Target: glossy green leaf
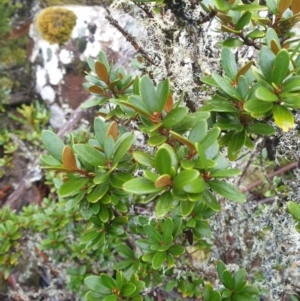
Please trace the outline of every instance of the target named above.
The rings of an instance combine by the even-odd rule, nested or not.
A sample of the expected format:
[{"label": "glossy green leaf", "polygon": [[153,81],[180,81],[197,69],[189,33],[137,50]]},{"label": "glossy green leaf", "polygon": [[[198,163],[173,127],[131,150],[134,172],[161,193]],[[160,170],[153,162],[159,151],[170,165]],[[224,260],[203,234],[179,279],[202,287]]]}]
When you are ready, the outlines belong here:
[{"label": "glossy green leaf", "polygon": [[209,131],[203,139],[204,140],[200,141],[201,144],[204,150],[209,149],[207,148],[214,144],[217,140],[219,136],[221,131],[220,128],[216,127],[215,127]]},{"label": "glossy green leaf", "polygon": [[171,128],[182,121],[186,116],[188,112],[188,109],[185,107],[177,107],[169,112],[165,117],[162,122],[163,127],[166,128]]},{"label": "glossy green leaf", "polygon": [[154,135],[156,136],[152,136],[148,139],[147,143],[151,146],[158,146],[162,144],[167,141],[167,137],[162,135]]},{"label": "glossy green leaf", "polygon": [[265,36],[265,32],[261,30],[256,29],[250,32],[245,36],[248,38],[255,39],[259,39],[264,37]]},{"label": "glossy green leaf", "polygon": [[173,181],[173,187],[177,189],[180,189],[196,180],[199,176],[199,171],[195,170],[196,169],[192,169],[190,170],[183,170],[177,175],[175,177]]},{"label": "glossy green leaf", "polygon": [[155,210],[157,218],[158,217],[162,217],[164,216],[171,210],[173,201],[173,197],[170,191],[166,191],[160,196],[155,206]]},{"label": "glossy green leaf", "polygon": [[242,203],[246,202],[246,198],[244,194],[240,192],[237,188],[223,181],[215,180],[211,180],[207,182],[211,189],[217,193],[223,196],[229,200],[236,202]]},{"label": "glossy green leaf", "polygon": [[236,24],[236,25],[235,29],[237,30],[241,30],[250,22],[252,15],[253,14],[249,11],[245,11],[239,19]]},{"label": "glossy green leaf", "polygon": [[60,162],[62,162],[62,156],[63,150],[65,146],[61,139],[54,133],[52,131],[46,130],[42,133],[41,137],[42,143],[43,141],[44,146],[49,153],[51,155],[57,160]]},{"label": "glossy green leaf", "polygon": [[205,150],[202,144],[200,143],[196,143],[195,146],[198,154],[198,158],[197,162],[199,167],[197,168],[204,169],[206,172],[208,168],[208,162],[206,157]]},{"label": "glossy green leaf", "polygon": [[105,166],[105,158],[102,153],[101,153],[91,146],[86,144],[76,144],[73,146],[74,150],[79,157],[88,163],[96,167],[97,166]]},{"label": "glossy green leaf", "polygon": [[177,169],[178,165],[178,158],[176,153],[175,152],[174,148],[168,144],[162,144],[160,147],[160,149],[164,148],[169,154],[169,155],[171,159],[171,163],[173,168]]},{"label": "glossy green leaf", "polygon": [[275,55],[267,46],[263,46],[259,54],[259,65],[265,78],[268,83],[272,83],[273,69],[273,63],[275,59],[276,56]]},{"label": "glossy green leaf", "polygon": [[105,294],[109,294],[111,293],[111,289],[105,286],[102,282],[100,277],[98,276],[87,276],[84,280],[85,285],[91,290],[100,293]]},{"label": "glossy green leaf", "polygon": [[219,100],[215,99],[208,101],[207,103],[213,107],[209,110],[211,111],[216,112],[228,112],[239,113],[239,110],[233,105],[228,101]]},{"label": "glossy green leaf", "polygon": [[180,204],[181,213],[183,216],[187,216],[193,211],[194,207],[194,204],[196,203],[187,200],[185,201],[181,201]]},{"label": "glossy green leaf", "polygon": [[100,276],[101,282],[103,285],[110,289],[116,288],[115,287],[115,280],[110,276],[104,273],[103,272]]},{"label": "glossy green leaf", "polygon": [[294,126],[294,117],[290,110],[283,106],[275,105],[273,107],[272,113],[273,111],[273,116],[277,126],[282,129],[283,132],[287,132],[293,128]]},{"label": "glossy green leaf", "polygon": [[156,188],[154,185],[154,183],[144,178],[135,178],[127,182],[123,185],[123,190],[130,193],[140,195],[152,193],[159,192],[163,190],[163,188]]},{"label": "glossy green leaf", "polygon": [[155,166],[158,173],[162,175],[165,174],[171,175],[171,167],[172,167],[171,163],[172,163],[170,155],[168,151],[163,147],[162,147],[160,148],[159,148],[155,156]]},{"label": "glossy green leaf", "polygon": [[232,291],[227,289],[225,289],[222,293],[222,298],[228,298],[232,295]]},{"label": "glossy green leaf", "polygon": [[269,9],[265,6],[254,4],[246,4],[242,5],[236,5],[231,7],[231,10],[236,11],[260,11],[267,10]]},{"label": "glossy green leaf", "polygon": [[240,290],[244,285],[245,287],[246,281],[245,283],[246,275],[246,270],[242,268],[243,269],[240,269],[234,273],[234,278],[233,276],[234,284],[234,288],[235,290],[239,289]]},{"label": "glossy green leaf", "polygon": [[115,164],[117,163],[121,160],[131,147],[135,139],[135,138],[134,134],[129,133],[125,133],[118,139],[115,146],[116,148],[116,150],[113,157],[113,164]]},{"label": "glossy green leaf", "polygon": [[152,261],[152,265],[153,269],[158,269],[162,267],[162,265],[166,258],[166,251],[157,251],[153,257]]},{"label": "glossy green leaf", "polygon": [[186,185],[182,188],[183,190],[184,191],[188,193],[200,193],[205,191],[206,187],[206,183],[204,179],[200,176],[196,179],[196,180]]},{"label": "glossy green leaf", "polygon": [[268,135],[266,136],[274,135],[275,133],[275,129],[271,126],[265,123],[255,123],[247,126],[247,131],[250,131],[248,132],[253,133],[259,135]]},{"label": "glossy green leaf", "polygon": [[103,183],[105,184],[100,184],[95,186],[91,192],[87,195],[87,201],[91,203],[95,203],[96,202],[104,196],[107,191],[109,187],[107,183]]},{"label": "glossy green leaf", "polygon": [[272,75],[272,82],[276,84],[278,86],[281,84],[286,77],[289,69],[290,60],[290,56],[287,50],[285,49],[281,49],[277,54],[273,64]]},{"label": "glossy green leaf", "polygon": [[126,283],[122,288],[120,292],[122,296],[127,297],[129,297],[134,294],[136,290],[136,286],[132,283]]},{"label": "glossy green leaf", "polygon": [[130,174],[121,172],[115,172],[110,175],[110,184],[113,188],[122,189],[122,185],[126,182],[132,179],[132,176]]},{"label": "glossy green leaf", "polygon": [[64,197],[73,195],[77,193],[88,183],[89,179],[87,178],[79,177],[81,178],[75,178],[71,179],[66,182],[59,188],[58,193],[60,196]]},{"label": "glossy green leaf", "polygon": [[289,92],[287,93],[295,92],[300,90],[300,77],[299,75],[297,76],[293,76],[289,78],[283,82],[282,87],[283,92]]},{"label": "glossy green leaf", "polygon": [[172,255],[176,257],[181,255],[185,253],[185,248],[183,246],[179,245],[172,245],[168,250],[168,252],[172,254]]},{"label": "glossy green leaf", "polygon": [[213,73],[212,76],[215,81],[218,85],[221,91],[225,93],[227,96],[232,97],[238,100],[241,100],[241,97],[237,91],[237,90],[234,89],[229,81],[225,80],[226,79],[222,77],[216,73]]},{"label": "glossy green leaf", "polygon": [[277,5],[277,1],[275,0],[266,0],[267,5],[268,7],[274,15],[277,15],[278,13]]},{"label": "glossy green leaf", "polygon": [[224,263],[220,260],[217,263],[217,270],[218,276],[222,283],[223,283],[223,273],[226,269],[226,267]]},{"label": "glossy green leaf", "polygon": [[263,86],[261,86],[257,88],[255,92],[255,96],[259,99],[268,102],[274,102],[278,100],[278,96],[274,93],[268,89]]},{"label": "glossy green leaf", "polygon": [[228,12],[231,8],[231,5],[229,4],[228,3],[226,0],[214,0],[214,3],[218,11],[224,12]]},{"label": "glossy green leaf", "polygon": [[158,103],[157,93],[154,85],[152,81],[149,76],[145,75],[141,78],[140,85],[141,95],[143,100],[149,112],[153,113],[154,112],[162,112],[160,111],[159,110],[159,106],[160,107]]},{"label": "glossy green leaf", "polygon": [[213,194],[206,190],[204,193],[203,197],[206,205],[211,209],[215,211],[219,211],[221,210],[221,206],[220,205],[216,199]]},{"label": "glossy green leaf", "polygon": [[233,279],[231,274],[228,270],[224,270],[223,272],[222,281],[223,285],[227,288],[232,290],[234,285]]},{"label": "glossy green leaf", "polygon": [[132,95],[129,97],[129,101],[122,101],[121,99],[120,104],[121,104],[130,108],[134,110],[144,116],[146,116],[149,118],[151,117],[151,113],[144,102],[143,101],[140,95]]},{"label": "glossy green leaf", "polygon": [[161,82],[157,85],[157,89],[158,107],[158,112],[162,112],[163,108],[164,109],[169,93],[169,79],[167,78],[162,82]]},{"label": "glossy green leaf", "polygon": [[95,135],[101,147],[105,146],[104,145],[104,141],[106,136],[107,129],[107,126],[101,118],[95,118],[94,121],[94,127]]},{"label": "glossy green leaf", "polygon": [[289,212],[292,216],[293,218],[299,222],[300,222],[300,205],[298,203],[291,201],[290,201],[287,203],[287,207]]},{"label": "glossy green leaf", "polygon": [[222,45],[223,47],[234,48],[242,46],[245,43],[239,38],[229,38],[225,40],[222,43]]},{"label": "glossy green leaf", "polygon": [[153,167],[154,163],[154,161],[151,155],[147,153],[140,151],[134,151],[132,155],[135,161],[144,166],[149,167]]},{"label": "glossy green leaf", "polygon": [[119,300],[119,296],[116,294],[111,294],[107,296],[102,300],[105,301],[115,301]]},{"label": "glossy green leaf", "polygon": [[222,50],[221,55],[221,60],[222,66],[224,70],[226,75],[232,80],[234,80],[236,76],[237,72],[237,65],[234,54],[232,52],[228,47],[224,47]]},{"label": "glossy green leaf", "polygon": [[271,102],[265,102],[257,99],[253,99],[246,102],[244,106],[245,111],[249,112],[250,114],[255,116],[256,117],[264,117],[267,113],[271,111],[273,107],[273,103]]},{"label": "glossy green leaf", "polygon": [[246,135],[246,133],[244,129],[243,131],[235,133],[231,138],[228,145],[228,154],[229,160],[233,161],[233,160],[237,159],[237,158],[245,143]]}]

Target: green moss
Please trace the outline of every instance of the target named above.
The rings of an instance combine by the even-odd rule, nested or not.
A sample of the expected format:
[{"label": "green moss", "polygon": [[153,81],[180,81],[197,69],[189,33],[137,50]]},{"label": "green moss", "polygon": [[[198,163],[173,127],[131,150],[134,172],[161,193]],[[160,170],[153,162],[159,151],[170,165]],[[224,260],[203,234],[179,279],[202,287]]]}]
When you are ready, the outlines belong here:
[{"label": "green moss", "polygon": [[77,16],[71,11],[65,8],[61,7],[50,7],[45,9],[38,15],[36,23],[37,24],[37,28],[41,34],[43,38],[51,43],[51,44],[55,43],[62,44],[66,42],[70,37],[73,29],[76,23]]}]

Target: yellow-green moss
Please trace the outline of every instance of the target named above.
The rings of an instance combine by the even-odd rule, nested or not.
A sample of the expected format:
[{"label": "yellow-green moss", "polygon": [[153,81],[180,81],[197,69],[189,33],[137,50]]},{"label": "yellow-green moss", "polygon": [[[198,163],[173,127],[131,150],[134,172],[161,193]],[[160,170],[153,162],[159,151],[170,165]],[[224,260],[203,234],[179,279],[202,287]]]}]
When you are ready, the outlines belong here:
[{"label": "yellow-green moss", "polygon": [[61,7],[50,7],[43,10],[38,16],[36,21],[37,27],[43,38],[52,44],[56,43],[61,44],[65,43],[70,37],[73,29],[76,23],[77,16],[71,11],[65,8]]}]

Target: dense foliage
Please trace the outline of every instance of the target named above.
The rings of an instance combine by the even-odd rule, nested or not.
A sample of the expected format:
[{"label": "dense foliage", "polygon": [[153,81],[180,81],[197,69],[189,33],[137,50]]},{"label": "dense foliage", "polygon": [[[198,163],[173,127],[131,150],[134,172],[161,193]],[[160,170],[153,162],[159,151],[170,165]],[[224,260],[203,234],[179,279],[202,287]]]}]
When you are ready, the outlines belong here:
[{"label": "dense foliage", "polygon": [[[57,204],[46,198],[42,208],[28,206],[18,215],[4,208],[1,212],[0,239],[0,268],[6,278],[10,275],[11,269],[22,255],[20,245],[23,233],[48,232],[39,244],[42,250],[53,250],[57,261],[67,262],[69,254],[76,266],[68,270],[70,277],[69,287],[85,296],[87,300],[154,300],[164,292],[169,300],[188,297],[194,300],[219,300],[246,301],[257,300],[265,291],[256,285],[261,274],[247,278],[246,267],[227,267],[221,258],[213,261],[215,272],[206,268],[207,253],[219,246],[214,240],[210,222],[233,204],[243,207],[248,199],[234,184],[233,178],[242,172],[233,166],[246,149],[254,149],[259,137],[275,135],[279,130],[284,135],[295,127],[294,114],[300,106],[300,42],[292,28],[300,17],[300,6],[297,0],[267,0],[265,6],[255,1],[251,4],[245,4],[240,1],[204,0],[194,5],[201,10],[201,19],[216,18],[225,37],[220,43],[222,74],[216,71],[209,76],[200,76],[199,84],[212,95],[194,110],[186,105],[185,90],[179,93],[175,82],[165,75],[160,79],[159,67],[144,50],[140,51],[145,59],[134,62],[145,74],[132,76],[122,66],[115,68],[102,51],[96,59],[88,59],[90,70],[83,87],[95,96],[83,104],[83,108],[100,107],[87,139],[78,139],[71,133],[67,144],[49,129],[42,132],[41,139],[48,153],[41,155],[41,164],[50,175],[59,199]],[[202,21],[191,19],[185,14],[189,1],[146,1],[135,4],[140,8],[160,16],[170,10],[184,31],[190,24],[201,27]],[[245,45],[253,47],[257,54],[252,60],[239,64],[234,49]],[[289,230],[296,235],[295,229],[300,232],[300,205],[291,200],[282,208],[289,211],[298,224]],[[233,225],[238,213],[233,212],[226,222]],[[260,227],[262,240],[267,227]],[[261,11],[267,11],[270,16],[262,15]],[[254,219],[262,214],[257,210]],[[287,292],[292,295],[300,290]],[[202,254],[200,259],[194,253]]]}]

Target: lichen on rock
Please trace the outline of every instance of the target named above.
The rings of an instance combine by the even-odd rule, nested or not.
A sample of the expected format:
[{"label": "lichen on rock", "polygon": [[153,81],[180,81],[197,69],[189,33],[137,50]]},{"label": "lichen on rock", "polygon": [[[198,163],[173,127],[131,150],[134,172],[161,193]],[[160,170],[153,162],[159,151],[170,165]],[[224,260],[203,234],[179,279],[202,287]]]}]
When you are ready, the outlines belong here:
[{"label": "lichen on rock", "polygon": [[77,18],[74,12],[65,8],[61,7],[50,7],[43,10],[38,16],[36,22],[37,28],[40,33],[45,40],[52,44],[56,43],[61,44],[65,43],[70,37],[73,29],[76,24],[76,20]]}]

